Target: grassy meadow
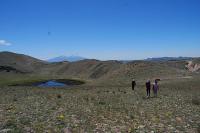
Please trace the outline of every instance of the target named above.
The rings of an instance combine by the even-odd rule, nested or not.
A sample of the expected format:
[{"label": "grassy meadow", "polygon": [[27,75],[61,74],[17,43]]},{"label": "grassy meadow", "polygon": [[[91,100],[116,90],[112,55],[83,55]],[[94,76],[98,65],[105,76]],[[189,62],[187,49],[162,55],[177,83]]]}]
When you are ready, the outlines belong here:
[{"label": "grassy meadow", "polygon": [[[196,133],[200,132],[200,88],[199,90],[200,82],[200,77],[193,77],[193,78],[166,80],[160,82],[160,89],[158,97],[154,98],[151,92],[152,97],[148,99],[146,97],[146,90],[143,82],[139,81],[135,91],[131,91],[131,86],[127,85],[121,86],[114,85],[110,86],[101,84],[101,86],[85,84],[85,85],[60,88],[44,88],[24,86],[6,86],[4,85],[9,82],[6,79],[0,81],[2,87],[0,87],[0,132],[19,133],[23,132],[44,133],[56,133],[63,132],[67,133],[74,132],[118,132],[143,133],[178,132]],[[28,80],[36,80],[36,77],[28,78],[23,77],[22,79],[16,77],[9,81],[10,85],[13,82],[24,82]]]}]

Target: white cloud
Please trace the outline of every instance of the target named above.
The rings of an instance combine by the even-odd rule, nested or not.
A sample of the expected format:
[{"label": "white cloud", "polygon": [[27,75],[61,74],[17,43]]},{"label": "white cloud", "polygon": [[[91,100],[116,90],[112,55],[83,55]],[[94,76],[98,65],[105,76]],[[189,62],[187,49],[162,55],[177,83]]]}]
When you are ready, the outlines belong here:
[{"label": "white cloud", "polygon": [[5,40],[0,40],[0,45],[8,46],[12,44],[11,43]]}]

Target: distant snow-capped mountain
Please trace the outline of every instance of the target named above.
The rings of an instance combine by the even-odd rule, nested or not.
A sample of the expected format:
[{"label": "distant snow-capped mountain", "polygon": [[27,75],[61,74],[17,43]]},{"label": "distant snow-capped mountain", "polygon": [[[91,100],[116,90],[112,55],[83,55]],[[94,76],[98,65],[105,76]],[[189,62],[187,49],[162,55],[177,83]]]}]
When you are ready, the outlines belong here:
[{"label": "distant snow-capped mountain", "polygon": [[74,62],[86,59],[86,58],[78,56],[61,56],[57,57],[47,60],[49,62],[64,62],[62,61]]}]

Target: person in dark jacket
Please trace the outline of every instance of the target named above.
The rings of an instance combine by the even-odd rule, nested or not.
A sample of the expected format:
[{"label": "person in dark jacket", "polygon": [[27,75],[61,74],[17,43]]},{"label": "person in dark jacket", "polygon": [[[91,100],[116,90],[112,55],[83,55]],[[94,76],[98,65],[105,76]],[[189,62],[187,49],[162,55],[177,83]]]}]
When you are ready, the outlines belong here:
[{"label": "person in dark jacket", "polygon": [[150,80],[147,80],[146,85],[146,90],[148,99],[150,96],[151,84]]},{"label": "person in dark jacket", "polygon": [[136,82],[133,78],[132,83],[132,90],[134,90],[136,85]]}]

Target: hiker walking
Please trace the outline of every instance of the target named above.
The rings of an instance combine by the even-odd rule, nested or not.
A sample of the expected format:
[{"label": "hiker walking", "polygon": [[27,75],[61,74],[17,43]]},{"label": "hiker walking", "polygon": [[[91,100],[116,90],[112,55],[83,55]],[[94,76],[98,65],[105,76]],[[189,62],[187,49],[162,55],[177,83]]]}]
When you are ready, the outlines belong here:
[{"label": "hiker walking", "polygon": [[150,80],[147,80],[146,85],[147,98],[151,97],[150,96],[151,84]]},{"label": "hiker walking", "polygon": [[153,87],[154,97],[157,97],[157,93],[159,89],[158,82],[159,81],[155,80],[155,84],[154,82]]},{"label": "hiker walking", "polygon": [[132,83],[132,90],[134,90],[136,85],[136,82],[133,78]]}]

